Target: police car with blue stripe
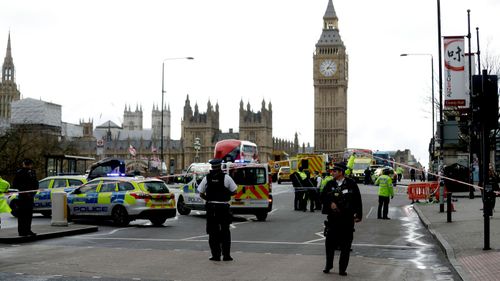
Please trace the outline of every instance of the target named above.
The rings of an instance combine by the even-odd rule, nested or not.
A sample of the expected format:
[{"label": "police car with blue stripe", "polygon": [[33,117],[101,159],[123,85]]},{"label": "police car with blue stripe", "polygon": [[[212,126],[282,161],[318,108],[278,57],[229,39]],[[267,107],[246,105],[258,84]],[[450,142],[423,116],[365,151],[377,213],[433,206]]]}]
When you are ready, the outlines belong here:
[{"label": "police car with blue stripe", "polygon": [[[56,192],[61,191],[69,192],[73,190],[77,187],[87,182],[87,177],[83,175],[63,175],[59,176],[53,176],[47,177],[39,181],[39,191],[35,195],[34,200],[33,213],[40,213],[44,216],[49,217],[51,216],[51,196],[52,192]],[[17,218],[18,212],[18,195],[19,194],[15,193],[8,198],[8,204],[12,210],[11,214]]]},{"label": "police car with blue stripe", "polygon": [[161,180],[154,178],[132,177],[119,177],[101,177],[92,180],[70,192],[67,199],[68,207],[68,219],[83,218],[92,218],[111,219],[115,225],[122,226],[128,225],[130,221],[137,219],[149,219],[153,225],[157,226],[161,225],[168,219],[176,216],[175,194],[171,193],[167,185]]}]

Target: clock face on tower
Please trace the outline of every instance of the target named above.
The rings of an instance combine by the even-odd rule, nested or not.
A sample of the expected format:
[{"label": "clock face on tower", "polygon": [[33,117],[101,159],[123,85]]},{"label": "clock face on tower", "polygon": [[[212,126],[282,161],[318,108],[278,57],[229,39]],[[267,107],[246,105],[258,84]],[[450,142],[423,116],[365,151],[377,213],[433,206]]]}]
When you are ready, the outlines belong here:
[{"label": "clock face on tower", "polygon": [[322,61],[319,67],[320,73],[324,76],[329,77],[334,75],[337,69],[336,63],[332,60],[329,59]]}]

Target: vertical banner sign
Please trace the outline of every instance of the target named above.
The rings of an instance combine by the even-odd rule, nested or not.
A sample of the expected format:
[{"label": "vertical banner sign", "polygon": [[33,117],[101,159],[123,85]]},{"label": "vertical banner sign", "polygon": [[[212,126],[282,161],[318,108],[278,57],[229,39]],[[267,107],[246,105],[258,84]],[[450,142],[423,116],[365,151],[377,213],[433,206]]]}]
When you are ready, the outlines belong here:
[{"label": "vertical banner sign", "polygon": [[445,90],[444,107],[465,107],[469,94],[466,90],[465,63],[464,40],[464,36],[445,36],[443,41],[444,45],[445,85]]}]

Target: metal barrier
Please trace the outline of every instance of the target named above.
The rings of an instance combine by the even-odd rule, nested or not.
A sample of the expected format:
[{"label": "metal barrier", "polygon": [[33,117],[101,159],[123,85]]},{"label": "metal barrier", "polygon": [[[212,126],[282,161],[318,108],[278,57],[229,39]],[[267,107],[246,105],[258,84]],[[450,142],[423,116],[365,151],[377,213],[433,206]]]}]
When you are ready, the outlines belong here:
[{"label": "metal barrier", "polygon": [[[439,183],[437,182],[427,182],[423,183],[410,183],[407,188],[408,198],[413,201],[414,200],[428,200],[432,197],[431,196],[435,198],[439,198]],[[445,195],[447,192],[445,187],[445,189]]]}]

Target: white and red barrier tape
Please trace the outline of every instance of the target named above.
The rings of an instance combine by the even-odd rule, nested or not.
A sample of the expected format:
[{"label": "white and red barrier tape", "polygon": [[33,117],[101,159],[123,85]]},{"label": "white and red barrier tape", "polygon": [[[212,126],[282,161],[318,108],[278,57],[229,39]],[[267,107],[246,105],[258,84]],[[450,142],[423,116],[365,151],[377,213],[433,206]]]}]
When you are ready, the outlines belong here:
[{"label": "white and red barrier tape", "polygon": [[[382,160],[408,168],[412,168],[416,170],[416,171],[425,172],[438,178],[438,183],[440,179],[444,179],[458,183],[468,186],[472,187],[476,190],[483,190],[484,188],[480,186],[461,181],[451,178],[441,175],[429,172],[419,168],[408,165],[390,160],[390,159],[381,158],[381,157],[374,156],[372,157],[378,159]],[[495,192],[496,194],[500,194],[500,192]]]}]

